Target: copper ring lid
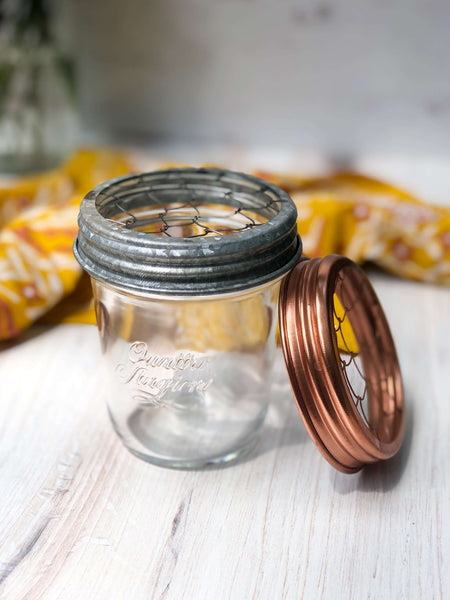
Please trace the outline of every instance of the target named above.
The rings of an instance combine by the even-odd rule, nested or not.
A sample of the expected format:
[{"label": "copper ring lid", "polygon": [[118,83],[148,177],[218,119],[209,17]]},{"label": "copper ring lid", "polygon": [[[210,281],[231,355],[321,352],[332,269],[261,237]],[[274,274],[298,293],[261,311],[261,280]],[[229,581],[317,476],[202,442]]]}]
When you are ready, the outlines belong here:
[{"label": "copper ring lid", "polygon": [[[363,271],[349,259],[341,256],[331,255],[321,259],[302,259],[285,278],[281,286],[279,310],[282,345],[292,389],[307,430],[323,455],[336,469],[346,473],[356,472],[366,464],[388,459],[398,451],[404,437],[405,421],[403,389],[399,365],[393,341],[386,318],[374,291]],[[363,389],[360,393],[355,389],[355,375]],[[344,310],[339,316],[337,306]]]}]

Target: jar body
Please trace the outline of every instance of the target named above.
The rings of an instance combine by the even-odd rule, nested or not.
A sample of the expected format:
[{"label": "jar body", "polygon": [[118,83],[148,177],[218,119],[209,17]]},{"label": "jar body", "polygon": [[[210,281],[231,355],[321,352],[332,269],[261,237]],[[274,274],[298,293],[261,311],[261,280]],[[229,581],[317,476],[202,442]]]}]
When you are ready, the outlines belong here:
[{"label": "jar body", "polygon": [[135,294],[92,280],[98,324],[108,381],[107,404],[112,422],[124,445],[133,453],[150,462],[164,466],[184,468],[196,468],[235,459],[252,445],[264,420],[270,396],[271,369],[273,364],[276,343],[277,307],[279,279],[266,285],[239,293],[208,297],[175,298]]}]

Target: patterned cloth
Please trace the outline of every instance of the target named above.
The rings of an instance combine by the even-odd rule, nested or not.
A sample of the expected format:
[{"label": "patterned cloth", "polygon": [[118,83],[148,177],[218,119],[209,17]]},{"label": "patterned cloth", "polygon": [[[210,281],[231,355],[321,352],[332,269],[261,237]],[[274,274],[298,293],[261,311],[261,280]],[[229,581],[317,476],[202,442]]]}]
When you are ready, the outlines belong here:
[{"label": "patterned cloth", "polygon": [[[74,290],[81,278],[81,270],[73,256],[72,246],[77,230],[77,218],[80,200],[84,194],[101,181],[129,172],[131,165],[121,153],[105,151],[100,152],[83,150],[70,159],[59,171],[26,178],[14,183],[0,187],[0,341],[14,337]],[[87,318],[92,322],[92,315]]]},{"label": "patterned cloth", "polygon": [[262,172],[260,175],[287,189],[295,203],[299,214],[298,228],[304,244],[304,253],[310,257],[323,256],[332,253],[342,254],[359,263],[372,262],[399,276],[439,284],[450,284],[450,208],[425,204],[402,190],[373,179],[352,173],[339,173],[326,178],[307,180],[283,179]]},{"label": "patterned cloth", "polygon": [[[98,183],[134,170],[132,161],[124,152],[81,150],[57,171],[23,179],[0,187],[0,341],[14,337],[43,315],[47,321],[94,322],[88,276],[83,276],[72,254],[72,243],[77,231],[76,221],[81,197]],[[259,171],[257,175],[273,182],[289,192],[299,211],[299,232],[303,240],[305,254],[312,257],[335,253],[343,254],[360,263],[371,261],[397,275],[434,283],[450,284],[450,208],[432,206],[421,202],[408,194],[389,185],[355,174],[337,174],[326,178],[313,180],[296,177],[283,177]]]}]

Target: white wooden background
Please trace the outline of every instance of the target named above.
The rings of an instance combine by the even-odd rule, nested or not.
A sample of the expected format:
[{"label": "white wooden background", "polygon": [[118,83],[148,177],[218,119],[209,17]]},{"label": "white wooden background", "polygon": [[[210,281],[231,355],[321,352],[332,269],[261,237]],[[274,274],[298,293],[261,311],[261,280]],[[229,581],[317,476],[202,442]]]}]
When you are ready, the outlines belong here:
[{"label": "white wooden background", "polygon": [[304,429],[293,402],[280,360],[270,410],[259,445],[242,462],[220,469],[188,472],[164,469],[141,462],[124,449],[109,425],[98,375],[100,354],[96,330],[92,326],[72,325],[33,329],[21,341],[0,352],[0,598],[6,600],[166,600],[331,599],[437,599],[450,597],[449,455],[450,411],[450,290],[401,280],[377,273],[371,275],[391,323],[404,375],[408,413],[407,435],[401,454],[386,464],[369,468],[354,476],[337,473],[322,459]]},{"label": "white wooden background", "polygon": [[341,158],[364,152],[421,154],[450,154],[450,81],[447,57],[450,53],[450,3],[446,0],[252,0],[166,0],[158,2],[146,0],[52,0],[60,12],[61,42],[70,48],[76,61],[81,111],[85,133],[122,140],[124,134],[146,140],[148,136],[171,141],[238,143],[320,150]]}]

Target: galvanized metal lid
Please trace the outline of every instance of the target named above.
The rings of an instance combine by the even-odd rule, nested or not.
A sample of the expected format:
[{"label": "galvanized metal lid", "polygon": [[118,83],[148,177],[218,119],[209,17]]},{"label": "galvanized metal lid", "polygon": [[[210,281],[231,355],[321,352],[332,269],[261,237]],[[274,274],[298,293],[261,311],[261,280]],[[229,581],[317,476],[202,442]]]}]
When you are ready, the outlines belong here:
[{"label": "galvanized metal lid", "polygon": [[74,253],[78,261],[91,276],[102,282],[140,293],[184,296],[224,294],[256,287],[279,277],[291,269],[301,256],[301,243],[296,226],[297,212],[294,203],[283,190],[259,178],[226,170],[184,168],[129,175],[113,179],[94,188],[82,201],[79,217],[79,232],[74,244]]}]

